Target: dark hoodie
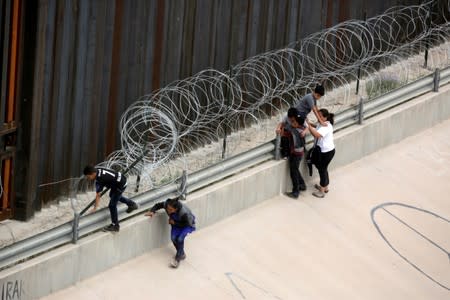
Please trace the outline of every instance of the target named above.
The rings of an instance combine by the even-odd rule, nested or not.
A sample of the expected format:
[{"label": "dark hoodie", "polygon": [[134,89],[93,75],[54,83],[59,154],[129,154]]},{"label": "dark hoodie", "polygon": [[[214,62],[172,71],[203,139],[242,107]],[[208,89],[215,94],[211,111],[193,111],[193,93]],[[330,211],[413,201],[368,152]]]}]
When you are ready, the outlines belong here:
[{"label": "dark hoodie", "polygon": [[168,203],[170,199],[165,200],[167,201],[156,203],[151,209],[152,212],[155,212],[163,208],[166,210],[166,212],[169,216],[174,222],[173,226],[180,227],[184,227],[188,226],[196,228],[195,227],[195,217],[189,208],[185,205],[184,205],[179,201],[176,202],[177,204],[175,208],[177,209],[176,212],[169,215],[167,211],[167,207]]}]

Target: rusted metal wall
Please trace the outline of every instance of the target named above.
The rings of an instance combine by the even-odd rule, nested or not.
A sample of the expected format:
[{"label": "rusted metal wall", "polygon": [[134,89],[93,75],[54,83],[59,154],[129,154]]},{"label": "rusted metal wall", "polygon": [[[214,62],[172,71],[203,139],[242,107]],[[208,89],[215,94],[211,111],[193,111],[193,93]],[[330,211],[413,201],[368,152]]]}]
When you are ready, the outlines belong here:
[{"label": "rusted metal wall", "polygon": [[20,40],[21,36],[22,16],[22,0],[6,0],[0,2],[0,41],[1,39],[0,76],[1,80],[0,91],[0,220],[11,217],[14,212],[15,187],[14,180],[14,170],[16,166],[16,151],[18,115],[17,111],[18,107],[17,103],[19,86],[19,79],[21,76],[20,62],[22,53],[21,48],[22,45]]},{"label": "rusted metal wall", "polygon": [[[376,1],[354,0],[144,0],[39,0],[36,5],[28,5],[27,12],[36,14],[36,43],[30,46],[34,51],[34,62],[23,66],[24,74],[32,70],[34,80],[23,87],[33,90],[32,101],[25,104],[32,111],[25,122],[30,126],[27,152],[22,163],[27,166],[24,172],[28,185],[20,188],[30,189],[23,200],[38,203],[35,207],[39,208],[41,202],[58,194],[59,186],[52,186],[38,189],[38,185],[80,175],[85,164],[99,162],[120,145],[118,125],[122,112],[141,96],[175,80],[187,77],[209,67],[225,71],[229,66],[259,53],[282,47],[307,35],[348,19],[363,19],[365,11],[370,18],[397,4],[408,5],[417,4],[421,1],[380,0]],[[36,180],[30,183],[33,176]]]}]

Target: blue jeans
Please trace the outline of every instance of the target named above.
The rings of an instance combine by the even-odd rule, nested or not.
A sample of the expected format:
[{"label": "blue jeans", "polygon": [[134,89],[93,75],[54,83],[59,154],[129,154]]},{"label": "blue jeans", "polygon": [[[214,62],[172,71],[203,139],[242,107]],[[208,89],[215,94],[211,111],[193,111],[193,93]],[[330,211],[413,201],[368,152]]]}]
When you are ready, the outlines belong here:
[{"label": "blue jeans", "polygon": [[128,206],[132,205],[135,203],[133,201],[123,196],[122,197],[123,190],[113,189],[112,188],[109,195],[110,197],[110,201],[108,207],[109,207],[112,223],[112,224],[117,225],[119,225],[117,207],[117,205],[119,201],[127,205]]},{"label": "blue jeans", "polygon": [[184,240],[187,235],[192,232],[195,231],[195,228],[190,226],[185,227],[181,227],[173,226],[172,224],[171,235],[171,239],[177,251],[175,258],[176,260],[180,260],[181,257],[185,255],[184,248]]}]

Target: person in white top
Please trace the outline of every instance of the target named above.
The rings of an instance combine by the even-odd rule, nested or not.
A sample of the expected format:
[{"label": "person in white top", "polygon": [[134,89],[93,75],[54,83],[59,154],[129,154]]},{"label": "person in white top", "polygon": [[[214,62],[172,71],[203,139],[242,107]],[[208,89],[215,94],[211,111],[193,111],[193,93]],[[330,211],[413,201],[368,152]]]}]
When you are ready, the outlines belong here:
[{"label": "person in white top", "polygon": [[320,178],[320,185],[315,184],[317,191],[313,192],[313,195],[322,199],[328,191],[329,179],[328,170],[328,166],[335,154],[335,148],[333,134],[334,114],[329,112],[325,109],[320,109],[319,112],[327,124],[327,126],[323,126],[319,125],[316,129],[309,121],[308,124],[308,128],[311,133],[316,139],[316,147],[319,147],[315,151],[313,158],[313,162],[318,170]]}]

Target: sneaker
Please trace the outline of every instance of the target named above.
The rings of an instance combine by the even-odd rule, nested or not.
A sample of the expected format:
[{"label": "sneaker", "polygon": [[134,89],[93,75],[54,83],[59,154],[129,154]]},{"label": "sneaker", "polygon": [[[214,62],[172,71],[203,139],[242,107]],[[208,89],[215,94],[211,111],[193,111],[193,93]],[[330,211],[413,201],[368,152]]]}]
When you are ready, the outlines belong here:
[{"label": "sneaker", "polygon": [[297,199],[299,197],[299,193],[297,192],[289,192],[291,193],[287,193],[286,195],[291,198]]},{"label": "sneaker", "polygon": [[323,192],[319,191],[316,191],[311,194],[314,195],[316,197],[320,198],[324,198],[325,194]]},{"label": "sneaker", "polygon": [[[184,260],[186,259],[186,255],[184,253],[182,256],[178,258],[179,261]],[[174,254],[173,259],[176,260],[177,258],[176,254],[175,256]]]},{"label": "sneaker", "polygon": [[175,259],[173,259],[171,263],[171,267],[174,268],[178,268],[179,264],[179,260]]},{"label": "sneaker", "polygon": [[134,201],[133,204],[129,206],[128,207],[126,211],[126,213],[130,213],[135,210],[138,209],[138,206]]},{"label": "sneaker", "polygon": [[117,224],[118,225],[111,224],[109,225],[102,230],[104,231],[115,232],[119,232],[120,228],[121,227]]}]

